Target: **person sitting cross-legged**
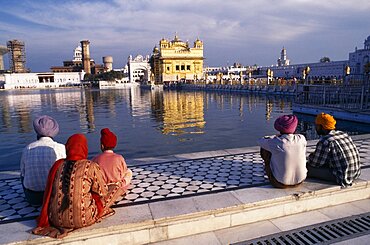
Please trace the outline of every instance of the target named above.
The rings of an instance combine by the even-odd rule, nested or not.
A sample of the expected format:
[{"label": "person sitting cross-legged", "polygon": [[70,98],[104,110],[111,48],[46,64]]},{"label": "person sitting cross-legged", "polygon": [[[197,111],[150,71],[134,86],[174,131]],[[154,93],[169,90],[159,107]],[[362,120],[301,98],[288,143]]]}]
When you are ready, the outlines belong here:
[{"label": "person sitting cross-legged", "polygon": [[277,188],[286,188],[295,187],[301,184],[305,179],[307,175],[306,162],[306,140],[304,136],[300,134],[294,134],[299,121],[295,115],[283,115],[276,119],[274,126],[274,128],[281,133],[274,136],[266,136],[258,140],[258,143],[261,147],[261,156],[265,163],[265,171],[271,184],[272,185]]},{"label": "person sitting cross-legged", "polygon": [[49,170],[55,161],[66,157],[65,145],[56,142],[53,138],[59,133],[59,126],[56,120],[49,116],[44,115],[37,118],[33,122],[34,129],[37,134],[37,140],[26,146],[23,150],[20,163],[20,168],[21,172],[20,176],[26,200],[32,205],[39,206],[42,204],[45,187]]},{"label": "person sitting cross-legged", "polygon": [[69,231],[84,227],[89,226],[114,213],[110,207],[114,201],[111,197],[107,186],[104,181],[99,165],[93,161],[87,160],[88,152],[87,138],[82,134],[74,134],[67,140],[66,147],[66,159],[61,159],[55,162],[50,170],[47,181],[41,213],[37,220],[37,227],[32,230],[32,233],[39,235],[45,235],[56,238],[61,238],[67,235]]},{"label": "person sitting cross-legged", "polygon": [[108,186],[108,187],[113,199],[117,201],[125,194],[126,190],[130,183],[132,178],[132,172],[127,166],[125,160],[122,155],[114,153],[113,149],[117,146],[117,136],[107,128],[101,129],[101,136],[100,140],[102,153],[93,158],[92,161],[98,163],[101,169],[103,176],[104,180]]},{"label": "person sitting cross-legged", "polygon": [[360,176],[361,170],[359,153],[356,146],[349,135],[341,131],[335,129],[336,121],[330,114],[322,113],[317,115],[315,122],[316,131],[321,137],[316,146],[315,150],[309,155],[307,163],[308,173],[308,177],[316,178],[336,183],[344,187],[347,186],[352,185],[353,181]]}]

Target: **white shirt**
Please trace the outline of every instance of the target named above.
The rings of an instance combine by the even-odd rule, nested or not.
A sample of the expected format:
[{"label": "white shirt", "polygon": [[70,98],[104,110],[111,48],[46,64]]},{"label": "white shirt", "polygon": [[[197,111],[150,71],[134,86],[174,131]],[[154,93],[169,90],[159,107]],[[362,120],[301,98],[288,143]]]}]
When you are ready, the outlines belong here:
[{"label": "white shirt", "polygon": [[287,185],[293,185],[297,184],[301,182],[305,179],[307,175],[306,160],[306,147],[307,143],[305,137],[300,134],[284,134],[279,136],[269,136],[262,138],[258,140],[258,144],[263,148],[272,153],[271,158],[270,165],[272,173],[276,180],[281,183]]},{"label": "white shirt", "polygon": [[51,167],[55,161],[66,157],[66,153],[65,146],[61,144],[54,141],[49,137],[42,137],[36,141],[31,143],[24,148],[21,159],[20,165],[21,175],[24,179],[23,184],[27,189],[35,191],[44,191],[49,171]]}]

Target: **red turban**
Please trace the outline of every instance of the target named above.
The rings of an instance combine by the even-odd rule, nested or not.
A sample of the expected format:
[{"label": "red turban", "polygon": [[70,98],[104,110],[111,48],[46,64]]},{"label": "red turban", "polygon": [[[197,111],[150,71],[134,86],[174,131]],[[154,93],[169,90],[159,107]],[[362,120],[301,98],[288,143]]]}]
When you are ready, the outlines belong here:
[{"label": "red turban", "polygon": [[100,140],[102,145],[106,148],[115,148],[117,144],[117,139],[116,135],[107,128],[105,128],[101,130],[101,136]]},{"label": "red turban", "polygon": [[67,160],[77,161],[78,160],[87,159],[88,153],[88,146],[86,137],[82,134],[75,134],[68,138],[66,145],[65,144],[66,150]]},{"label": "red turban", "polygon": [[277,118],[274,124],[275,129],[281,133],[286,134],[292,134],[294,133],[296,129],[298,124],[298,120],[296,116],[294,115],[284,115]]}]

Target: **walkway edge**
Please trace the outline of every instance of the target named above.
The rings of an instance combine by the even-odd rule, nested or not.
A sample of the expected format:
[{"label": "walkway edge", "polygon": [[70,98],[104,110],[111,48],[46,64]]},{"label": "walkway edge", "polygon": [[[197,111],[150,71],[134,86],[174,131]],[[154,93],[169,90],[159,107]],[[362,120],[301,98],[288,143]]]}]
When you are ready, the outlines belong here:
[{"label": "walkway edge", "polygon": [[[92,227],[80,230],[72,233],[64,239],[58,240],[43,237],[25,241],[13,243],[14,244],[80,244],[140,244],[160,241],[207,232],[279,217],[346,203],[364,199],[370,198],[370,181],[357,181],[352,187],[342,189],[337,186],[332,186],[328,188],[313,190],[311,182],[311,189],[303,192],[292,191],[288,191],[287,195],[276,198],[252,202],[246,202],[239,204],[217,209],[213,209],[169,216],[170,217],[154,218],[147,220],[125,224],[120,224],[102,228]],[[269,188],[259,188],[263,191],[273,192],[277,189]],[[200,197],[189,197],[188,199],[195,199]],[[235,191],[230,192],[237,197]],[[167,202],[173,202],[176,200],[168,200]]]}]

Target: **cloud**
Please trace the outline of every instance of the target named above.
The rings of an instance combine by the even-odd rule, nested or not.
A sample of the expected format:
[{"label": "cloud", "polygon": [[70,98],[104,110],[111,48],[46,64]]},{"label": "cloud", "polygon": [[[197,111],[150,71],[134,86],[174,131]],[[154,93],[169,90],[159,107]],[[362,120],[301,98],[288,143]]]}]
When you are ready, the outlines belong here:
[{"label": "cloud", "polygon": [[[172,38],[176,31],[183,40],[192,42],[197,36],[205,42],[205,52],[207,56],[207,62],[217,65],[224,65],[223,56],[234,56],[243,57],[247,61],[251,57],[259,59],[250,63],[265,63],[270,64],[276,60],[279,50],[275,50],[275,54],[266,54],[266,50],[289,44],[299,43],[307,46],[313,45],[318,47],[323,44],[315,43],[313,37],[317,35],[326,40],[334,40],[346,34],[350,36],[356,35],[356,40],[345,40],[349,47],[355,46],[357,40],[364,39],[369,33],[370,20],[367,16],[370,9],[370,1],[358,0],[355,4],[349,1],[288,0],[275,1],[271,0],[248,1],[238,0],[231,1],[211,0],[200,0],[196,1],[188,0],[179,1],[167,0],[142,0],[80,1],[74,0],[60,1],[52,0],[44,1],[28,0],[15,3],[10,0],[0,12],[13,18],[0,18],[1,29],[0,43],[13,38],[24,39],[28,48],[33,55],[39,54],[68,58],[80,40],[87,39],[91,40],[92,55],[96,55],[96,59],[101,56],[113,54],[116,64],[123,66],[128,55],[137,53],[148,54],[162,37]],[[220,52],[216,53],[207,51],[218,50],[223,46],[226,53]],[[51,64],[42,68],[47,70],[49,66],[59,64]],[[325,50],[323,45],[317,52]],[[311,39],[311,43],[304,42]],[[247,50],[241,54],[241,50]]]}]

